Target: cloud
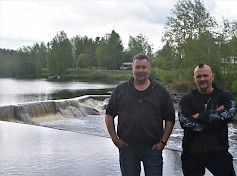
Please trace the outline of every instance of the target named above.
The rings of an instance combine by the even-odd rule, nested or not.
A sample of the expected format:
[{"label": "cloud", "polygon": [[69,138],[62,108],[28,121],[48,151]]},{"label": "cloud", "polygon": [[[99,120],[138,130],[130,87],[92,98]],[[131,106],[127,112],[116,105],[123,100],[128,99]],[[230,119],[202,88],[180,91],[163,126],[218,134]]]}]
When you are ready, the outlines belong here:
[{"label": "cloud", "polygon": [[[0,0],[0,48],[16,49],[23,46],[31,46],[35,43],[46,42],[44,43],[50,42],[57,33],[62,30],[66,32],[69,38],[75,37],[77,35],[90,37],[88,38],[102,37],[106,34],[114,30],[121,36],[125,49],[127,46],[129,36],[138,36],[140,33],[147,37],[150,44],[153,44],[156,50],[162,46],[161,40],[164,30],[164,25],[167,21],[167,17],[171,15],[171,10],[178,0],[150,0],[146,1],[126,0],[71,0],[40,0]],[[230,4],[224,4],[222,0],[205,0],[204,5],[211,14],[213,13],[220,16],[223,14],[233,15],[237,16],[235,11],[226,9],[230,8]],[[237,7],[236,5],[231,8]],[[223,9],[220,11],[217,9]]]}]

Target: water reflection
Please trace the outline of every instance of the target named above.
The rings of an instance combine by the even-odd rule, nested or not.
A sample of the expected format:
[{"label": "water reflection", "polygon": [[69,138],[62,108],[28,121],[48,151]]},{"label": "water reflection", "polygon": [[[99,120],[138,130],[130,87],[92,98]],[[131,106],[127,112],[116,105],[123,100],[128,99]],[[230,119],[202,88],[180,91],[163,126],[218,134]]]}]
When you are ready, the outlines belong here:
[{"label": "water reflection", "polygon": [[116,84],[95,83],[81,82],[71,81],[73,82],[50,82],[45,79],[29,80],[19,80],[7,78],[5,79],[0,79],[0,105],[6,105],[22,103],[29,102],[37,101],[54,100],[59,99],[72,98],[84,95],[93,94],[97,95],[98,94],[102,94],[102,95],[106,94],[114,88]]}]

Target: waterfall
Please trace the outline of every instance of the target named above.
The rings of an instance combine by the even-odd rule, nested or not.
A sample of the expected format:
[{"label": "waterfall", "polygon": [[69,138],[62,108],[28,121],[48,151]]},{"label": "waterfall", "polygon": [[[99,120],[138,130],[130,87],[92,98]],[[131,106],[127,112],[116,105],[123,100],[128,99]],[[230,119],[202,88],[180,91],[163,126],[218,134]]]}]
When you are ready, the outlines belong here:
[{"label": "waterfall", "polygon": [[[73,99],[59,100],[55,101],[56,109],[56,111],[63,115],[64,116],[70,118],[77,118],[88,115],[97,115],[99,114],[97,110],[91,107],[87,106],[83,103],[80,101],[83,99],[79,98],[75,98]],[[89,98],[88,96],[87,98]]]},{"label": "waterfall", "polygon": [[3,121],[13,120],[15,118],[14,115],[14,106],[10,105],[11,106],[4,106],[0,107],[0,120]]},{"label": "waterfall", "polygon": [[40,102],[32,102],[24,104],[15,105],[14,108],[14,115],[16,119],[28,124],[34,124],[34,120],[33,122],[32,118],[42,117],[53,114],[56,114],[56,110],[55,103],[52,101],[44,101]]},{"label": "waterfall", "polygon": [[85,103],[86,101],[87,100],[91,98],[101,100],[109,97],[107,96],[101,96],[91,95],[89,96],[85,96],[69,99],[54,100],[46,101],[42,101],[26,103],[14,105],[4,106],[0,106],[0,120],[4,121],[23,122],[21,123],[33,124],[37,125],[37,118],[45,118],[48,116],[54,116],[59,115],[65,118],[79,118],[88,115],[98,115],[100,114],[99,110],[98,110],[92,105],[90,106]]}]

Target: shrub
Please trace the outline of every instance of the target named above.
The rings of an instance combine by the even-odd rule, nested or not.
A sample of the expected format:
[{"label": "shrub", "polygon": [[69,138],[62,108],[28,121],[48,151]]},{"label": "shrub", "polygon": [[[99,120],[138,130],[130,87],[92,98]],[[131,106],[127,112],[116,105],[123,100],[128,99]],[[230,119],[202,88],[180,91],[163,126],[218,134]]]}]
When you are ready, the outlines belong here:
[{"label": "shrub", "polygon": [[156,79],[160,82],[164,84],[172,83],[174,80],[174,79],[172,71],[163,70],[157,69],[152,69],[151,72],[151,77],[152,77]]}]

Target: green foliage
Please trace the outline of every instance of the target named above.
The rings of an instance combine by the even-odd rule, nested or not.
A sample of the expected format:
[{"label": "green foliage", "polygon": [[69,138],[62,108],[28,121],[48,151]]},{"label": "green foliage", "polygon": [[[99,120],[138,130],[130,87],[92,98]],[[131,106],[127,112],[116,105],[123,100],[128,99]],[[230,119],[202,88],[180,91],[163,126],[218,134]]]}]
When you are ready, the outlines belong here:
[{"label": "green foliage", "polygon": [[109,70],[114,69],[114,70],[119,69],[119,68],[123,61],[123,48],[121,39],[119,35],[113,30],[111,33],[112,34],[108,34],[103,38],[102,38],[100,43],[97,49],[96,50],[96,56],[98,63],[100,67],[105,67]]},{"label": "green foliage", "polygon": [[216,40],[211,36],[213,35],[207,32],[205,33],[201,33],[198,39],[187,39],[185,44],[184,45],[183,55],[182,60],[182,68],[187,68],[191,66],[189,65],[193,65],[195,66],[201,63],[205,63],[212,66],[213,65],[220,65],[219,53],[218,46],[216,43]]},{"label": "green foliage", "polygon": [[[193,68],[200,63],[204,63],[208,64],[215,63],[217,64],[220,63],[218,53],[218,47],[212,33],[212,29],[216,27],[216,23],[209,13],[205,8],[202,1],[198,0],[181,0],[176,3],[174,10],[172,8],[172,16],[168,17],[167,23],[165,25],[165,32],[162,40],[166,42],[165,46],[161,52],[163,61],[167,61],[163,65],[172,65],[172,70],[188,69]],[[166,55],[163,53],[167,53],[169,52],[171,53]],[[177,76],[182,77],[182,74]]]},{"label": "green foliage", "polygon": [[0,77],[12,77],[16,76],[14,74],[14,62],[12,58],[7,59],[3,57],[0,57]]},{"label": "green foliage", "polygon": [[108,50],[108,45],[103,37],[102,39],[99,46],[96,50],[96,56],[98,64],[101,67],[109,67],[109,64],[110,56],[107,54],[109,49]]},{"label": "green foliage", "polygon": [[36,66],[35,57],[32,57],[30,53],[30,48],[25,47],[27,48],[22,48],[14,59],[14,71],[15,77],[20,77],[18,78],[25,77],[27,75],[37,74],[36,73]]},{"label": "green foliage", "polygon": [[165,41],[169,41],[172,46],[176,46],[180,47],[184,44],[187,39],[193,39],[197,37],[202,33],[211,29],[215,27],[215,23],[214,19],[210,16],[210,13],[206,10],[202,1],[198,0],[179,0],[176,5],[174,9],[171,10],[172,16],[168,17],[165,26],[165,32],[163,40]]},{"label": "green foliage", "polygon": [[69,69],[66,75],[63,75],[63,78],[72,80],[73,79],[77,79],[83,81],[87,81],[102,82],[106,82],[113,83],[122,81],[127,80],[132,76],[132,74],[131,70],[107,70],[89,69],[76,69],[78,70],[73,69]]},{"label": "green foliage", "polygon": [[47,66],[47,58],[48,52],[47,47],[43,42],[39,45],[37,42],[35,45],[34,44],[31,51],[31,55],[35,57],[36,61],[36,70],[37,74],[40,74],[42,68],[46,68]]},{"label": "green foliage", "polygon": [[[89,66],[97,66],[96,53],[96,49],[98,46],[99,42],[99,38],[97,37],[95,42],[93,39],[86,37],[88,36],[81,37],[77,35],[76,37],[72,38],[71,43],[72,41],[73,49],[74,53],[73,51],[74,58],[79,59],[77,58],[81,56],[79,55],[84,55],[85,57],[84,59],[87,61],[83,61]],[[81,65],[78,65],[76,62],[76,67]]]},{"label": "green foliage", "polygon": [[137,35],[139,36],[132,37],[134,36],[129,36],[128,49],[129,52],[131,56],[134,56],[140,53],[142,53],[148,55],[148,56],[152,61],[153,59],[154,58],[152,44],[151,46],[148,42],[148,40],[145,35],[144,37],[142,34]]},{"label": "green foliage", "polygon": [[151,72],[151,77],[152,77],[164,84],[166,84],[174,82],[174,77],[172,72],[171,71],[156,69],[152,69]]},{"label": "green foliage", "polygon": [[77,61],[76,62],[76,66],[77,64],[76,69],[77,67],[84,68],[85,68],[89,66],[87,58],[87,55],[85,54],[80,54],[78,57]]},{"label": "green foliage", "polygon": [[155,67],[166,70],[175,70],[174,55],[173,49],[172,48],[167,41],[166,46],[165,44],[162,50],[161,50],[156,53],[156,56],[152,65]]},{"label": "green foliage", "polygon": [[67,68],[71,68],[73,65],[72,46],[65,32],[63,31],[62,31],[54,37],[50,44],[49,54],[48,61],[48,67],[50,71],[51,74],[55,75],[59,75],[64,74]]}]

